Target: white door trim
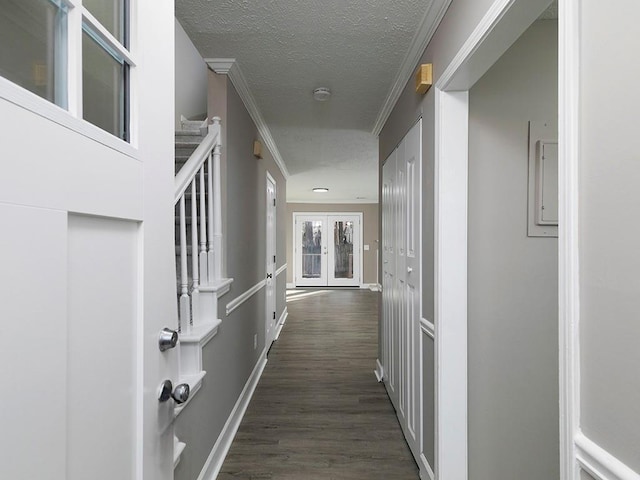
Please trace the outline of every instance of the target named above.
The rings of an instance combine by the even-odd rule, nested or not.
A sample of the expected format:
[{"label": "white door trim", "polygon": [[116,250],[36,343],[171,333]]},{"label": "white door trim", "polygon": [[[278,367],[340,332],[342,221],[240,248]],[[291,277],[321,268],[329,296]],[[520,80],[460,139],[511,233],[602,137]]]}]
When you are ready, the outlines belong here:
[{"label": "white door trim", "polygon": [[434,221],[435,249],[435,372],[436,392],[435,407],[437,476],[441,479],[467,480],[468,476],[467,384],[467,262],[468,99],[469,90],[543,11],[547,6],[547,0],[496,0],[462,46],[435,84],[435,217]]},{"label": "white door trim", "polygon": [[292,238],[293,247],[292,256],[292,260],[293,284],[290,288],[295,288],[297,276],[296,235],[296,216],[359,216],[359,233],[360,237],[359,248],[359,286],[364,288],[363,271],[363,247],[364,243],[363,230],[363,212],[317,212],[313,211],[303,212],[297,211],[292,213],[292,223],[293,227]]},{"label": "white door trim", "polygon": [[580,309],[579,274],[579,181],[578,170],[580,150],[579,128],[580,68],[580,0],[559,0],[559,66],[559,116],[558,120],[559,162],[558,180],[559,192],[558,212],[559,216],[558,258],[559,276],[559,354],[560,438],[560,479],[565,480],[580,480],[580,469],[577,459],[576,437],[579,432],[580,406],[580,370],[579,329]]}]

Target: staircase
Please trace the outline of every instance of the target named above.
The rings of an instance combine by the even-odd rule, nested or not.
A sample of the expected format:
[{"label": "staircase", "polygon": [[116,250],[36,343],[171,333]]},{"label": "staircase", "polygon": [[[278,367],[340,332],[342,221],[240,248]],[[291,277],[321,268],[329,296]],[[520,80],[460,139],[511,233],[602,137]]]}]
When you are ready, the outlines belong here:
[{"label": "staircase", "polygon": [[190,395],[188,401],[175,407],[175,416],[179,415],[200,388],[205,374],[202,363],[202,349],[216,334],[222,321],[218,315],[218,298],[229,291],[232,279],[222,278],[222,250],[220,174],[221,131],[220,118],[214,117],[212,125],[207,121],[194,121],[182,120],[180,131],[176,132],[175,143],[176,174],[175,181],[175,240],[177,300],[179,308],[179,360],[180,382],[190,384]]}]

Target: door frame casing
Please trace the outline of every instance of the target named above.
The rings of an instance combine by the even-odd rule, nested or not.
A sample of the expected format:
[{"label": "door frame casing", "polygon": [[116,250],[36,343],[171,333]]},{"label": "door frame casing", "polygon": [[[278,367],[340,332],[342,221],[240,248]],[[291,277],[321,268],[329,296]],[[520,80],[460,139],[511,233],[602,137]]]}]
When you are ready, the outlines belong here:
[{"label": "door frame casing", "polygon": [[359,286],[364,287],[363,270],[363,253],[364,249],[363,226],[363,212],[345,212],[341,211],[337,212],[316,211],[310,211],[304,212],[296,211],[292,213],[292,242],[293,246],[292,257],[292,263],[293,281],[294,287],[297,286],[297,275],[296,234],[296,217],[301,216],[359,216],[359,236],[360,240],[359,245],[359,266],[358,270],[359,278]]},{"label": "door frame casing", "polygon": [[[451,478],[463,480],[468,479],[467,368],[467,255],[469,134],[468,130],[469,90],[483,75],[539,16],[546,7],[546,0],[496,0],[453,58],[435,84],[435,166],[434,267],[435,381],[435,453],[438,479]],[[566,177],[559,177],[560,197],[559,209],[564,211],[570,199],[564,197]],[[567,119],[560,117],[560,130]],[[563,265],[562,249],[559,260]],[[560,76],[564,67],[561,62]],[[562,480],[577,480],[568,477]],[[560,162],[565,161],[561,153]]]}]

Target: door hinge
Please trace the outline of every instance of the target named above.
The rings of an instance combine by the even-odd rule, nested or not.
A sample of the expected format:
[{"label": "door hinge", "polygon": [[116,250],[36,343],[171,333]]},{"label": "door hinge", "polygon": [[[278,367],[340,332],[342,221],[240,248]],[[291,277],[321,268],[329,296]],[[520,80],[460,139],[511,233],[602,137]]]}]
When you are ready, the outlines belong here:
[{"label": "door hinge", "polygon": [[276,206],[276,200],[274,197],[273,202],[273,206]]},{"label": "door hinge", "polygon": [[273,258],[273,262],[275,265],[276,261],[276,257],[274,254]]},{"label": "door hinge", "polygon": [[274,310],[273,314],[273,318],[275,321],[276,317],[276,313]]}]

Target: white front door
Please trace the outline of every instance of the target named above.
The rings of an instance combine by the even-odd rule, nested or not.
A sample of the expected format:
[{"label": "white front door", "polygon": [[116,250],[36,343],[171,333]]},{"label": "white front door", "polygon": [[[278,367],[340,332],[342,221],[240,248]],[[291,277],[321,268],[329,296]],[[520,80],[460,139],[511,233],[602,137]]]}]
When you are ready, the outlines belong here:
[{"label": "white front door", "polygon": [[265,291],[266,299],[266,339],[265,343],[267,350],[275,339],[277,322],[276,315],[276,243],[276,184],[271,175],[267,174],[266,189],[266,287]]},{"label": "white front door", "polygon": [[[68,111],[0,77],[0,130],[2,134],[2,173],[0,177],[0,266],[0,309],[4,338],[0,356],[3,374],[3,391],[0,418],[3,435],[0,478],[16,480],[169,480],[173,478],[173,401],[158,403],[158,386],[163,379],[177,380],[177,353],[173,350],[160,352],[157,338],[162,327],[175,327],[177,317],[173,237],[173,114],[170,102],[157,102],[157,98],[173,98],[173,71],[165,62],[173,60],[173,6],[140,0],[133,24],[137,41],[147,47],[145,59],[135,69],[136,80],[147,87],[135,95],[136,119],[129,122],[132,145],[82,119],[82,98],[75,89],[69,88]],[[84,8],[78,5],[55,18],[68,18],[69,45],[79,48],[83,43],[93,56],[70,82],[85,81],[86,89],[103,87],[94,83],[104,63],[115,71],[113,58],[82,31]],[[102,97],[98,106],[85,98],[85,114],[91,106],[97,108],[88,116],[98,123],[110,103]],[[43,9],[57,8],[58,2],[41,2]],[[76,55],[81,50],[72,50],[73,61],[82,61]]]},{"label": "white front door", "polygon": [[362,213],[341,213],[339,214],[294,214],[295,244],[295,258],[296,286],[359,286],[361,282],[361,254],[362,244],[361,237]]}]

